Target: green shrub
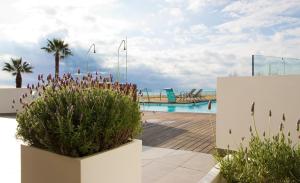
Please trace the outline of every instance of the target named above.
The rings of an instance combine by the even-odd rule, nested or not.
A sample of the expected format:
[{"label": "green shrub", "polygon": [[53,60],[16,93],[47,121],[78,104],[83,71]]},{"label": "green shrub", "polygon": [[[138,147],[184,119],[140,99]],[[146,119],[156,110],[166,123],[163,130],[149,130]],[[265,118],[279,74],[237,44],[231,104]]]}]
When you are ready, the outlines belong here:
[{"label": "green shrub", "polygon": [[75,157],[80,157],[96,153],[116,147],[128,142],[139,135],[141,131],[141,127],[139,105],[130,94],[128,96],[128,89],[125,93],[120,90],[121,86],[117,84],[112,86],[106,85],[105,87],[95,84],[95,82],[87,79],[83,82],[74,81],[72,77],[58,81],[50,80],[46,86],[40,87],[44,90],[36,100],[30,104],[24,104],[25,108],[22,112],[17,114],[17,120],[18,124],[17,131],[17,137],[29,145],[51,151],[60,154]]},{"label": "green shrub", "polygon": [[221,169],[221,173],[225,179],[229,182],[258,183],[265,183],[296,182],[300,182],[300,149],[296,148],[294,149],[290,143],[286,141],[284,135],[280,135],[272,139],[265,139],[263,140],[253,136],[249,144],[248,150],[242,147],[237,151],[224,158],[219,158],[220,165]]},{"label": "green shrub", "polygon": [[[255,120],[253,120],[255,129],[254,135],[250,127],[251,134],[251,138],[249,142],[248,147],[244,147],[241,145],[238,151],[229,153],[229,149],[226,157],[218,156],[216,157],[220,164],[220,171],[222,175],[227,181],[229,183],[239,182],[246,183],[275,183],[300,182],[300,146],[294,146],[289,136],[284,134],[283,129],[283,123],[281,123],[281,130],[277,135],[270,138],[266,137],[264,132],[263,137],[259,137],[255,126]],[[283,114],[283,122],[285,121],[285,117]],[[299,121],[297,131],[299,132]],[[252,114],[254,117],[254,109]],[[271,118],[271,111],[270,116]]]}]

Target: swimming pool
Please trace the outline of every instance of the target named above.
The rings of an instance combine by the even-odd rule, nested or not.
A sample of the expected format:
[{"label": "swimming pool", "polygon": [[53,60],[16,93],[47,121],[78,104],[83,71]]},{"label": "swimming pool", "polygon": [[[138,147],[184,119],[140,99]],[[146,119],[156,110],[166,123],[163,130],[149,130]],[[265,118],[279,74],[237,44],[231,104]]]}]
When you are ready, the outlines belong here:
[{"label": "swimming pool", "polygon": [[216,101],[212,102],[212,107],[210,111],[207,109],[208,105],[208,102],[203,102],[187,104],[174,104],[156,103],[141,103],[140,105],[140,109],[143,111],[152,111],[171,112],[181,112],[200,113],[216,113]]}]

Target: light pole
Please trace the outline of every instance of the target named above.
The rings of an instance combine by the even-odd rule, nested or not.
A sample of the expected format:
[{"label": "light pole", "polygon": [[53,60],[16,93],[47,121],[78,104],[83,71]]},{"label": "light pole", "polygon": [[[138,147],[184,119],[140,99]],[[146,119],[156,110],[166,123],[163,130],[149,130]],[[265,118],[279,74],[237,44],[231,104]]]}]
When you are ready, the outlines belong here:
[{"label": "light pole", "polygon": [[124,48],[122,49],[126,51],[126,81],[127,83],[127,36],[126,39],[121,41],[121,42],[118,49],[118,60],[117,75],[117,80],[119,83],[120,79],[120,60],[119,62],[120,49],[123,43],[124,47]]},{"label": "light pole", "polygon": [[[93,53],[96,53],[96,48],[94,42],[90,47],[86,55],[88,55],[90,52],[93,47]],[[88,68],[88,59],[87,62],[86,69],[86,73],[87,75],[89,71]]]},{"label": "light pole", "polygon": [[127,67],[128,69],[127,64],[127,54],[128,50],[127,43],[127,35],[126,37],[126,84],[127,82]]}]

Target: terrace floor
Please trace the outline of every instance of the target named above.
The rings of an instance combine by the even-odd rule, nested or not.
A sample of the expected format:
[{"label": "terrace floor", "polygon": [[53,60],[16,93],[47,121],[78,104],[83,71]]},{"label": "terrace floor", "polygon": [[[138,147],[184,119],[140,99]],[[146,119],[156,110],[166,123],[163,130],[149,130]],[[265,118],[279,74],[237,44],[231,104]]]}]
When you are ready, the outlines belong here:
[{"label": "terrace floor", "polygon": [[215,145],[215,114],[186,113],[177,113],[155,112],[143,112],[144,114],[142,118],[143,124],[144,129],[142,135],[143,145],[148,146],[166,148],[178,150],[183,150],[206,153],[212,153],[214,149]]},{"label": "terrace floor", "polygon": [[[173,113],[159,113],[145,112],[143,118],[144,122],[144,131],[142,137],[143,142],[142,163],[142,183],[196,183],[214,166],[215,162],[211,154],[200,153],[203,152],[211,152],[215,142],[211,129],[210,120],[215,122],[215,115],[201,114]],[[20,183],[20,141],[16,141],[15,134],[17,124],[14,116],[6,116],[0,115],[0,182]]]},{"label": "terrace floor", "polygon": [[205,176],[216,163],[212,155],[203,153],[189,151],[160,148],[155,147],[143,146],[142,159],[142,183],[200,183],[202,178]]}]

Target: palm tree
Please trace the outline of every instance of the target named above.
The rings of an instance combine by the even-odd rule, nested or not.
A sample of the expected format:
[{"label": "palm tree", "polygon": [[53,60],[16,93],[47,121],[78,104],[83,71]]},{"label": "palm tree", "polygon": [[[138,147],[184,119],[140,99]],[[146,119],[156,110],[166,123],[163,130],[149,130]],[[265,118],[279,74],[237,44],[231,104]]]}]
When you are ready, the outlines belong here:
[{"label": "palm tree", "polygon": [[11,63],[3,63],[5,64],[2,70],[4,71],[11,72],[13,76],[16,76],[16,88],[21,88],[22,86],[22,77],[21,73],[32,73],[32,71],[33,67],[27,62],[22,62],[22,58],[15,59],[11,58]]},{"label": "palm tree", "polygon": [[44,50],[48,53],[53,53],[55,57],[55,76],[58,77],[59,75],[59,65],[60,59],[63,59],[71,55],[72,55],[72,53],[70,49],[69,50],[69,45],[62,40],[60,39],[55,39],[55,38],[52,40],[48,40],[47,45],[48,46],[44,47],[40,48]]}]

